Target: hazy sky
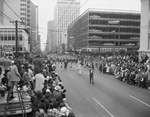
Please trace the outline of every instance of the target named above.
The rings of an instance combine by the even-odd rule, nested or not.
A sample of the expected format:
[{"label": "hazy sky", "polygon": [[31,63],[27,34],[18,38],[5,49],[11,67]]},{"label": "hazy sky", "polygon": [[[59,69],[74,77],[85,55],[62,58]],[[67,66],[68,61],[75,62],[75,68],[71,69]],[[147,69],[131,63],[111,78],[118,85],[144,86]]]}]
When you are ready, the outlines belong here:
[{"label": "hazy sky", "polygon": [[[80,6],[82,6],[86,1],[86,4],[82,7],[81,7],[80,12],[81,14],[86,10],[89,8],[93,8],[106,9],[114,9],[129,10],[133,10],[140,11],[141,9],[141,4],[140,0],[87,0],[89,1],[85,0],[78,0],[76,1],[80,1],[81,5]],[[47,23],[49,20],[53,20],[54,16],[54,8],[56,4],[57,0],[31,0],[33,3],[39,7],[39,26],[40,30],[41,40],[42,49],[44,49],[46,41],[47,33]]]}]

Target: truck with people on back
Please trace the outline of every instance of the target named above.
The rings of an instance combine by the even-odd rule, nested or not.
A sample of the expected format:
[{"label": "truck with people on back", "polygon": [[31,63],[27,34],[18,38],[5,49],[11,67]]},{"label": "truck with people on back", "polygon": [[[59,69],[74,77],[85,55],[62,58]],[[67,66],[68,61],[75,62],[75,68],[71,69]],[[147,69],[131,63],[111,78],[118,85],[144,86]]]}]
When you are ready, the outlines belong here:
[{"label": "truck with people on back", "polygon": [[[23,110],[24,109],[24,113],[28,113],[32,112],[32,108],[31,97],[30,99],[28,95],[28,98],[22,97],[22,94],[24,89],[19,88],[18,86],[16,87],[10,87],[12,88],[14,97],[10,99],[8,83],[7,73],[8,73],[10,69],[9,69],[12,64],[11,65],[12,60],[4,58],[0,58],[0,116],[14,115],[21,114],[22,114]],[[22,100],[19,99],[19,94],[22,98]],[[16,89],[17,87],[17,91]],[[23,106],[24,108],[22,108]]]}]

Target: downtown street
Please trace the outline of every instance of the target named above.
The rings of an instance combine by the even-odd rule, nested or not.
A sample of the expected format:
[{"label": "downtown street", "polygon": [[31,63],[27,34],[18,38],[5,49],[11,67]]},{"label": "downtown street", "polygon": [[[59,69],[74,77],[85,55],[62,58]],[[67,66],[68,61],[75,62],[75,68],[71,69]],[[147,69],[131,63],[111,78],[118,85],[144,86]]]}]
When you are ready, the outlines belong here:
[{"label": "downtown street", "polygon": [[95,70],[94,77],[95,83],[94,85],[89,83],[89,73],[88,68],[83,68],[82,66],[82,76],[78,75],[78,71],[75,64],[74,64],[73,69],[68,68],[67,70],[60,70],[58,65],[57,70],[57,71],[62,80],[63,84],[65,87],[67,91],[67,95],[68,103],[75,113],[76,117],[149,117],[150,115],[150,110],[149,112],[150,106],[150,94],[149,90],[143,89],[136,86],[130,85],[124,82],[122,82],[116,79],[115,78],[114,76],[101,73],[97,70]]}]

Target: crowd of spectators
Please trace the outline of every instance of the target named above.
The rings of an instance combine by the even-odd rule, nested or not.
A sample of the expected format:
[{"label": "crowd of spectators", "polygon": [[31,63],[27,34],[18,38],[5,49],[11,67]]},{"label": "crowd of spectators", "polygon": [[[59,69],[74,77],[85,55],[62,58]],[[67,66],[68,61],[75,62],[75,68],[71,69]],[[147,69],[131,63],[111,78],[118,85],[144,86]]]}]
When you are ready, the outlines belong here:
[{"label": "crowd of spectators", "polygon": [[137,56],[129,55],[125,56],[115,56],[105,57],[101,57],[99,68],[100,72],[108,74],[111,74],[115,76],[115,78],[121,81],[125,82],[129,84],[138,86],[139,87],[148,89],[150,85],[150,62],[148,58],[149,57],[144,57],[144,59],[143,60],[139,62]]},{"label": "crowd of spectators", "polygon": [[[10,69],[5,70],[3,76],[3,78],[1,78],[0,86],[6,87],[2,89],[1,87],[0,92],[4,98],[6,91],[10,91],[10,85],[9,87],[10,82],[17,80],[21,89],[22,91],[22,98],[25,99],[31,99],[32,105],[32,112],[35,117],[75,117],[75,115],[73,112],[72,108],[68,105],[66,95],[66,90],[63,85],[62,81],[60,77],[56,72],[55,70],[56,68],[56,64],[54,59],[52,58],[41,58],[40,56],[36,56],[33,60],[32,63],[34,64],[30,64],[26,61],[24,63],[18,60],[15,60],[10,67]],[[12,79],[12,72],[14,71],[18,73],[17,75],[17,79],[15,75],[15,79]],[[15,98],[12,91],[11,95],[11,99]],[[0,75],[2,74],[2,70],[0,67]]]},{"label": "crowd of spectators", "polygon": [[44,80],[44,85],[41,91],[40,90],[36,91],[35,95],[32,97],[33,107],[33,111],[35,112],[35,116],[38,117],[44,115],[42,116],[49,117],[73,117],[73,113],[71,107],[68,106],[67,102],[66,93],[66,89],[64,87],[59,75],[55,72],[52,72],[52,73],[51,77],[46,77],[48,78]]}]

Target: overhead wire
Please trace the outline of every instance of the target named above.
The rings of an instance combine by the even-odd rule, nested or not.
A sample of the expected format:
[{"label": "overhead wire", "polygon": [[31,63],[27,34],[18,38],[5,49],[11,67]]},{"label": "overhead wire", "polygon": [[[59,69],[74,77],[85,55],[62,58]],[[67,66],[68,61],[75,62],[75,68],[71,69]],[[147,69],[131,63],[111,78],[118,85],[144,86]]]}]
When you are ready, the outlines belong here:
[{"label": "overhead wire", "polygon": [[10,9],[22,22],[22,23],[26,24],[25,23],[21,18],[10,6],[5,0],[2,1],[10,8]]},{"label": "overhead wire", "polygon": [[20,16],[15,12],[5,0],[2,1],[10,8],[10,10],[21,20],[22,20],[22,23],[23,21]]},{"label": "overhead wire", "polygon": [[0,11],[1,14],[0,15],[4,17],[6,19],[10,21],[14,21],[14,20],[2,12]]}]

